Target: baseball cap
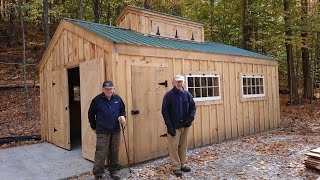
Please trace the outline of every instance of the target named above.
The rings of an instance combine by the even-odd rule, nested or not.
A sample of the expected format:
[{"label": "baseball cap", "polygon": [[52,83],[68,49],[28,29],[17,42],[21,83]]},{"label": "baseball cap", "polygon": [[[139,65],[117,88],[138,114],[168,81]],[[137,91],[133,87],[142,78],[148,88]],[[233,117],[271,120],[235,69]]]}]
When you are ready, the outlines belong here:
[{"label": "baseball cap", "polygon": [[184,76],[180,75],[176,75],[174,78],[175,81],[184,81]]},{"label": "baseball cap", "polygon": [[105,88],[114,88],[114,85],[112,81],[108,80],[106,80],[105,82],[104,80],[102,87]]}]

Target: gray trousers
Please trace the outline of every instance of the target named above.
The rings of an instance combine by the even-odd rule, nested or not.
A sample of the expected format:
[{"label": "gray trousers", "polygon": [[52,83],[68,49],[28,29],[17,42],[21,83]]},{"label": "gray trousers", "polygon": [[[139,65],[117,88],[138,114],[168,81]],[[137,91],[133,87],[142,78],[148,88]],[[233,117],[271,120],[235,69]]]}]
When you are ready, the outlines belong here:
[{"label": "gray trousers", "polygon": [[93,172],[94,176],[99,176],[103,174],[104,172],[104,167],[106,159],[107,157],[108,163],[108,168],[110,172],[111,175],[115,173],[116,169],[117,171],[119,167],[118,160],[118,156],[120,141],[120,132],[116,133],[104,134],[97,134],[96,148],[95,155],[95,161],[93,169]]}]

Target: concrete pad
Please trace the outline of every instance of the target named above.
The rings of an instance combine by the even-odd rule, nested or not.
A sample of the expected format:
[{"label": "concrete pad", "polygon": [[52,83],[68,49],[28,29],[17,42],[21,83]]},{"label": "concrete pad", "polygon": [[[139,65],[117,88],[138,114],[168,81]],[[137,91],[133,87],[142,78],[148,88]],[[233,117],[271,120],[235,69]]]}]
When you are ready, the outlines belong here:
[{"label": "concrete pad", "polygon": [[77,147],[70,151],[65,150],[54,145],[47,143],[40,143],[38,144],[28,145],[17,147],[4,149],[0,149],[0,180],[13,179],[21,179],[25,180],[28,179],[32,180],[41,179],[61,179],[86,172],[91,171],[93,166],[92,162],[82,158],[81,153],[81,147]]}]

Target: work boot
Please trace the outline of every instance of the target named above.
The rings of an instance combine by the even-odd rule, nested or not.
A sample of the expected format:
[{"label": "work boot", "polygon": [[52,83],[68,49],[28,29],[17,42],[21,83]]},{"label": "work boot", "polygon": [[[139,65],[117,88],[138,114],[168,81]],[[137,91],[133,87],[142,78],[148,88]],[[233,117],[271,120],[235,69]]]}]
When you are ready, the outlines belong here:
[{"label": "work boot", "polygon": [[95,178],[95,180],[103,180],[107,178],[107,175],[105,173],[101,175],[96,175]]},{"label": "work boot", "polygon": [[120,177],[116,175],[116,171],[110,171],[110,177],[115,180],[119,180],[120,178]]},{"label": "work boot", "polygon": [[173,172],[177,177],[181,177],[182,175],[182,171],[179,169],[175,169],[177,170],[173,170]]},{"label": "work boot", "polygon": [[110,177],[114,180],[120,180],[120,177],[116,175],[114,175]]},{"label": "work boot", "polygon": [[102,180],[103,179],[102,176],[95,176],[95,180]]},{"label": "work boot", "polygon": [[190,172],[191,170],[191,168],[187,166],[184,166],[180,168],[181,171],[186,172]]}]

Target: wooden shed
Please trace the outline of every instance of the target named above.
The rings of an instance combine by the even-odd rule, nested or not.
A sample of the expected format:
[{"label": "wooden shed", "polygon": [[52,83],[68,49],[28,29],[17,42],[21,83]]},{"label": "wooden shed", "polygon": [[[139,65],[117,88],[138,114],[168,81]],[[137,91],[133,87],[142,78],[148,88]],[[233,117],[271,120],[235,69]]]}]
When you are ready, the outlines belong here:
[{"label": "wooden shed", "polygon": [[[116,87],[115,91],[123,98],[126,105],[127,115],[127,121],[126,136],[131,163],[136,163],[162,156],[167,154],[166,139],[159,136],[165,132],[165,128],[161,113],[162,98],[166,91],[172,88],[172,79],[175,74],[181,74],[186,77],[185,90],[190,91],[196,101],[197,111],[195,120],[191,129],[189,147],[197,147],[236,137],[243,136],[268,130],[279,126],[280,117],[279,112],[278,73],[278,65],[277,61],[267,56],[219,43],[204,42],[204,25],[200,23],[174,16],[128,6],[123,11],[116,21],[117,27],[72,19],[65,19],[61,21],[40,63],[41,103],[41,131],[42,139],[68,150],[81,141],[83,158],[94,160],[95,142],[95,134],[90,128],[87,115],[91,99],[101,92],[101,84],[105,79],[114,80]],[[122,139],[120,150],[120,163],[127,164],[124,144]]]}]

